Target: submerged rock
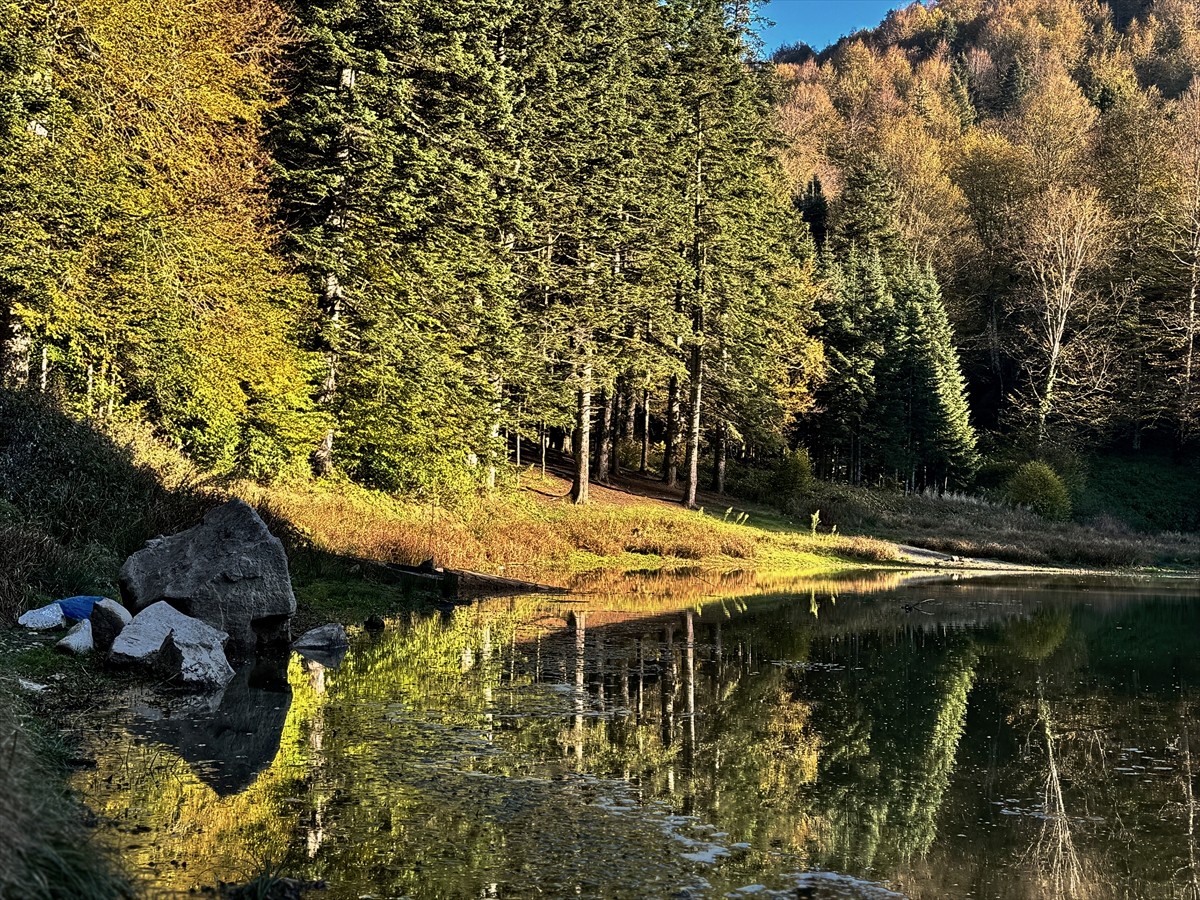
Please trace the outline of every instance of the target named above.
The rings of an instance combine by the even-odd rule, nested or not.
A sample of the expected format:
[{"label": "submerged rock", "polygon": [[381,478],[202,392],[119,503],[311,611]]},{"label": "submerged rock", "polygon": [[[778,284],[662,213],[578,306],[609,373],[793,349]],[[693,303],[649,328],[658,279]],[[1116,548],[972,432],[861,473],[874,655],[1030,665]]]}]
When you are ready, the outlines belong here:
[{"label": "submerged rock", "polygon": [[139,612],[117,637],[112,646],[110,659],[116,663],[150,667],[167,677],[193,688],[222,687],[235,675],[222,649],[229,636],[199,620],[181,613],[165,601],[160,601]]},{"label": "submerged rock", "polygon": [[309,630],[293,643],[293,648],[303,657],[318,663],[327,668],[336,668],[344,659],[349,649],[349,640],[344,625],[333,623]]},{"label": "submerged rock", "polygon": [[55,648],[60,651],[78,655],[84,655],[92,652],[94,648],[92,625],[89,619],[84,619],[72,627],[63,638],[56,643]]},{"label": "submerged rock", "polygon": [[348,648],[349,640],[345,627],[340,624],[332,623],[308,630],[292,644],[294,649],[317,649],[328,650]]},{"label": "submerged rock", "polygon": [[104,598],[95,604],[91,614],[91,630],[96,649],[105,652],[109,651],[120,632],[132,621],[133,616],[125,607],[110,599]]},{"label": "submerged rock", "polygon": [[260,644],[287,643],[296,604],[282,542],[271,534],[257,512],[242,500],[232,500],[209,512],[200,525],[169,537],[157,538],[127,560],[120,572],[121,595],[135,612],[161,601],[229,635],[228,650],[232,655],[247,656]]}]

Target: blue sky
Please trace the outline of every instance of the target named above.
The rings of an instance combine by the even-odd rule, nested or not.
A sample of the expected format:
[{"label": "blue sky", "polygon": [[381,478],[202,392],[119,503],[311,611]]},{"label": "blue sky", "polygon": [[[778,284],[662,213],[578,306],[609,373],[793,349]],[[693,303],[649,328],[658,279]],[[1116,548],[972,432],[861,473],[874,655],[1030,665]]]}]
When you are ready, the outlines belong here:
[{"label": "blue sky", "polygon": [[771,0],[760,9],[762,17],[775,22],[774,26],[760,30],[766,55],[782,45],[803,41],[819,51],[840,37],[858,30],[877,25],[891,9],[907,6],[911,0],[900,2],[896,0]]}]

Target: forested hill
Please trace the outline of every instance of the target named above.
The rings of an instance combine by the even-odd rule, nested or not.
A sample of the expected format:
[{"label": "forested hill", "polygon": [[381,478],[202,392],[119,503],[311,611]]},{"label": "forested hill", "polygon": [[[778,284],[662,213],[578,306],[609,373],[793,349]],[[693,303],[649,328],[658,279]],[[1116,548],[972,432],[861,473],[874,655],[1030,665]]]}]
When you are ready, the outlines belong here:
[{"label": "forested hill", "polygon": [[1107,5],[1090,0],[951,0],[909,9],[819,58],[800,51],[775,65],[756,58],[752,3],[714,0],[236,0],[29,0],[0,7],[0,381],[95,422],[142,421],[208,470],[267,479],[286,473],[340,473],[373,487],[438,494],[491,483],[520,446],[545,439],[575,458],[575,499],[621,466],[653,467],[691,503],[702,471],[720,487],[726,457],[773,462],[787,447],[807,447],[823,476],[860,482],[969,487],[985,451],[1012,461],[1082,446],[1190,445],[1196,426],[1193,355],[1200,260],[1200,90],[1190,85],[1199,59],[1196,4],[1182,0]]},{"label": "forested hill", "polygon": [[[1194,443],[1198,424],[1196,353],[1200,275],[1200,22],[1200,5],[1191,0],[944,0],[894,11],[878,28],[845,39],[819,56],[801,45],[776,54],[784,87],[778,118],[788,140],[787,164],[793,192],[805,195],[805,216],[838,256],[838,235],[895,226],[903,252],[931,262],[943,291],[968,378],[973,420],[1002,446],[1158,447],[1176,452]],[[863,334],[834,322],[818,331],[830,352],[863,361],[818,388],[822,404],[835,411],[862,392],[870,354],[860,354]],[[838,443],[833,423],[813,421],[813,448]]]}]

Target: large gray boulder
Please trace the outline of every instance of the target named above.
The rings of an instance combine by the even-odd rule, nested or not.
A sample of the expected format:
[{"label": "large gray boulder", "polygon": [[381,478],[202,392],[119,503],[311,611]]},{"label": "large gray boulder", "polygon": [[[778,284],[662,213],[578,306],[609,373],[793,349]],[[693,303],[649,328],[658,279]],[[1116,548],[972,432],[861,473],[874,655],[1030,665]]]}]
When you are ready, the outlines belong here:
[{"label": "large gray boulder", "polygon": [[132,620],[132,614],[123,606],[106,597],[95,604],[90,617],[93,641],[97,650],[104,652],[110,650],[116,638],[121,632]]},{"label": "large gray boulder", "polygon": [[110,660],[116,664],[138,665],[151,668],[168,678],[188,687],[199,688],[223,687],[235,674],[223,651],[228,635],[192,617],[185,615],[163,600],[139,612],[117,637],[112,646]]},{"label": "large gray boulder", "polygon": [[234,499],[208,512],[201,524],[176,535],[154,539],[128,559],[121,569],[119,583],[126,605],[137,612],[161,601],[230,635],[227,651],[234,656],[249,656],[259,644],[287,643],[290,638],[290,621],[296,609],[285,552],[279,539],[272,535],[256,511],[243,501]]}]

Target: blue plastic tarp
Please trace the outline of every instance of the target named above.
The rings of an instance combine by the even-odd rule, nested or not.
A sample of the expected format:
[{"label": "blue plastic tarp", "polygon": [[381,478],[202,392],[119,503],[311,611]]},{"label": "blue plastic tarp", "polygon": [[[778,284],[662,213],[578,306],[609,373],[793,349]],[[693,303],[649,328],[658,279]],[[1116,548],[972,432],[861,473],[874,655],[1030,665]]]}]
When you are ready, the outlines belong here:
[{"label": "blue plastic tarp", "polygon": [[63,616],[69,620],[78,621],[90,618],[94,605],[105,598],[93,596],[75,596],[56,601],[63,611]]}]

